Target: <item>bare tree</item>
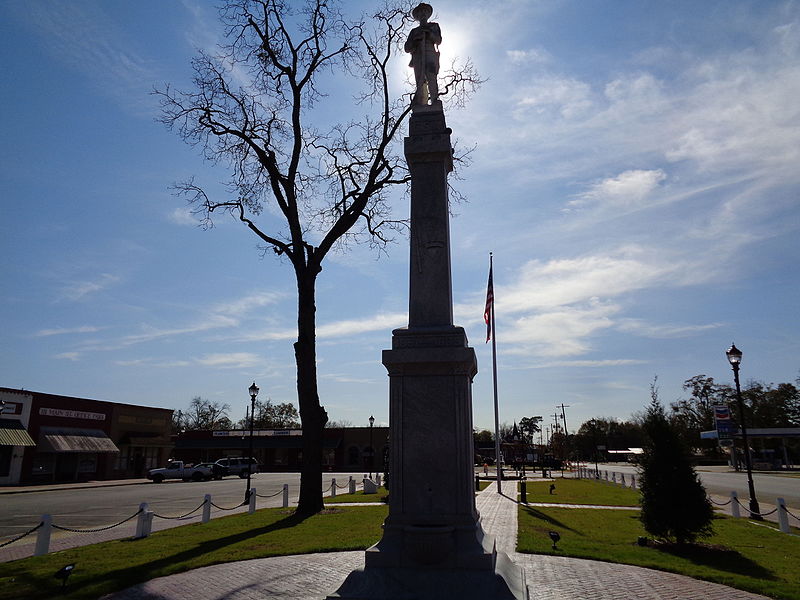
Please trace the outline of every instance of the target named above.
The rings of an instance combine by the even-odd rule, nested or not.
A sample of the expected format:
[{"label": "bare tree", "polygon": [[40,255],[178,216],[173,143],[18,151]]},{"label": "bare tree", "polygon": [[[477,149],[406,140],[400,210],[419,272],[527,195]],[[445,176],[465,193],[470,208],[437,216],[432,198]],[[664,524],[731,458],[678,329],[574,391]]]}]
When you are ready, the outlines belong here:
[{"label": "bare tree", "polygon": [[211,401],[198,396],[190,401],[189,410],[183,414],[186,428],[193,430],[200,430],[229,429],[232,424],[227,414],[230,409],[230,405],[226,403],[221,403],[217,401]]},{"label": "bare tree", "polygon": [[[303,460],[298,514],[311,515],[323,509],[321,480],[322,432],[328,417],[318,396],[315,331],[315,286],[324,259],[331,250],[350,241],[366,241],[381,250],[406,223],[390,216],[389,189],[409,183],[409,174],[396,143],[397,134],[410,112],[410,95],[397,97],[390,90],[389,72],[410,22],[409,5],[386,5],[371,17],[347,23],[334,1],[310,0],[301,6],[281,0],[234,0],[222,8],[221,17],[226,29],[226,42],[216,57],[201,51],[192,61],[195,91],[181,92],[168,86],[155,92],[162,100],[162,122],[190,144],[199,146],[208,161],[227,164],[231,171],[227,198],[212,198],[193,179],[176,185],[178,192],[185,194],[206,227],[212,227],[215,214],[229,214],[247,227],[263,244],[262,248],[288,260],[294,270],[297,287],[297,340],[294,344],[297,373],[298,402],[303,431]],[[362,113],[358,119],[329,126],[313,124],[314,109],[323,98],[331,105],[325,86],[339,81],[349,75],[360,81],[362,91],[342,102],[343,109],[353,107]],[[459,102],[480,83],[468,62],[464,67],[441,74],[440,96]]]}]

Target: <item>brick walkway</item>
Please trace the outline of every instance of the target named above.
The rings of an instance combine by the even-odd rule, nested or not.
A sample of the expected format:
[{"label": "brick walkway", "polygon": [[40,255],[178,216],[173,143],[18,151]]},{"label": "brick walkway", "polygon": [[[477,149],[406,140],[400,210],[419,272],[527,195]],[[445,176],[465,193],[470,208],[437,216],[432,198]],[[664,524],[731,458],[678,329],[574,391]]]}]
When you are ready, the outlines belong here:
[{"label": "brick walkway", "polygon": [[[531,600],[755,600],[763,597],[716,584],[704,582],[687,577],[631,566],[552,556],[519,554],[515,552],[517,525],[517,504],[507,496],[496,492],[496,484],[491,484],[476,500],[485,530],[497,537],[498,549],[506,552],[525,569]],[[349,572],[364,565],[364,552],[359,551],[259,559],[216,565],[153,580],[106,597],[105,600],[176,600],[187,598],[194,600],[243,600],[268,598],[283,600],[317,600],[336,590]],[[504,494],[512,495],[517,482],[504,482]]]}]

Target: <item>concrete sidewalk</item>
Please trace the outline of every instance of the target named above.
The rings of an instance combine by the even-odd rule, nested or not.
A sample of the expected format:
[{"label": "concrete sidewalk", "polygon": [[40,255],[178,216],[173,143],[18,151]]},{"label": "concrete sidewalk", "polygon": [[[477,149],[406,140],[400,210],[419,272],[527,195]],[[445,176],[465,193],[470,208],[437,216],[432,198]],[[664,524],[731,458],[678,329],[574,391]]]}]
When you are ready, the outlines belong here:
[{"label": "concrete sidewalk", "polygon": [[[525,569],[531,600],[753,600],[765,597],[682,576],[638,567],[554,556],[520,554],[516,552],[517,521],[516,481],[504,481],[502,494],[497,494],[496,482],[478,495],[476,500],[484,529],[496,537],[498,549],[507,552],[515,562]],[[195,600],[243,600],[268,598],[282,600],[319,600],[336,590],[350,571],[364,566],[364,551],[267,558],[215,565],[153,580],[105,597],[106,600],[177,600],[188,598]]]}]

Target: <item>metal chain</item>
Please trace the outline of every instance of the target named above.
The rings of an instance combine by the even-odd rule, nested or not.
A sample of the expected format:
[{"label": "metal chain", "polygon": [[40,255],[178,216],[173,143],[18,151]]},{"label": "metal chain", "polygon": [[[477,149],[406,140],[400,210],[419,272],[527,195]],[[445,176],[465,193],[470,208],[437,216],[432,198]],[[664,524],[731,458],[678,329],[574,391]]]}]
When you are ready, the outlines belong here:
[{"label": "metal chain", "polygon": [[719,506],[726,506],[729,504],[731,504],[732,500],[730,499],[727,501],[723,503],[717,502],[712,498],[709,496],[708,498],[712,504]]},{"label": "metal chain", "polygon": [[770,511],[766,513],[755,513],[751,511],[749,507],[742,504],[737,497],[737,504],[738,504],[743,508],[749,512],[750,512],[751,516],[753,515],[757,516],[762,517],[768,516],[776,512],[777,512],[778,508],[777,507],[771,511]]},{"label": "metal chain", "polygon": [[346,483],[342,485],[336,484],[336,487],[339,489],[344,489],[349,487],[349,483]]},{"label": "metal chain", "polygon": [[60,526],[55,524],[51,524],[53,528],[65,531],[76,533],[93,533],[105,531],[113,528],[123,524],[129,521],[144,511],[140,508],[138,511],[129,517],[115,524],[108,526],[100,528],[92,529],[78,529]]},{"label": "metal chain", "polygon": [[227,511],[234,510],[248,504],[247,502],[243,502],[235,506],[230,508],[222,507],[218,505],[213,502],[211,502],[211,506],[212,506],[220,510]]},{"label": "metal chain", "polygon": [[274,494],[268,495],[264,495],[256,493],[255,495],[260,498],[269,498],[274,497],[278,495],[283,493],[283,491],[282,489],[280,490]]},{"label": "metal chain", "polygon": [[797,516],[792,513],[784,506],[784,509],[787,514],[793,518],[799,521],[800,521],[800,517]]},{"label": "metal chain", "polygon": [[31,534],[43,526],[45,522],[40,522],[40,523],[28,531],[12,539],[2,543],[0,543],[0,548],[7,546]]},{"label": "metal chain", "polygon": [[165,519],[178,520],[183,519],[187,517],[197,511],[201,509],[205,504],[205,499],[200,505],[191,511],[184,514],[180,516],[174,517],[160,515],[157,513],[153,512],[153,516],[158,518]]}]

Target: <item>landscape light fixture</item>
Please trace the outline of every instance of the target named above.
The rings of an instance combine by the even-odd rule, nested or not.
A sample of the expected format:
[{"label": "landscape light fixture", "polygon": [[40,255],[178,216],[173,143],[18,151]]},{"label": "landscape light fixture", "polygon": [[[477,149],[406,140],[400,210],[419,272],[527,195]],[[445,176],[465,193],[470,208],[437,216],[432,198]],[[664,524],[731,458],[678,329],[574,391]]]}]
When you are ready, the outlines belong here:
[{"label": "landscape light fixture", "polygon": [[62,580],[62,588],[66,587],[67,580],[72,573],[76,563],[72,563],[64,566],[55,573],[54,578]]},{"label": "landscape light fixture", "polygon": [[749,510],[751,514],[751,518],[757,520],[763,520],[760,514],[760,508],[756,497],[752,475],[752,471],[749,442],[748,439],[745,418],[745,410],[740,388],[739,373],[739,368],[742,358],[742,353],[733,343],[730,348],[726,351],[727,358],[732,367],[734,375],[737,402],[739,410],[739,416],[743,442],[744,446],[744,455],[748,481],[749,495]]},{"label": "landscape light fixture", "polygon": [[557,550],[556,544],[560,539],[560,534],[557,532],[553,531],[549,531],[548,534],[550,538],[552,541],[552,548],[553,550]]},{"label": "landscape light fixture", "polygon": [[373,426],[375,421],[374,416],[371,415],[369,418],[370,430],[370,471],[369,478],[372,479],[372,473],[374,465],[374,457],[373,434]]},{"label": "landscape light fixture", "polygon": [[253,382],[248,391],[250,395],[251,402],[250,413],[250,426],[249,449],[247,473],[247,479],[246,490],[244,500],[244,504],[250,501],[251,480],[251,474],[253,466],[253,441],[254,419],[255,403],[259,390],[258,386]]}]

